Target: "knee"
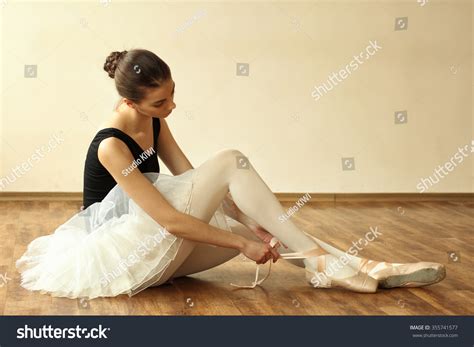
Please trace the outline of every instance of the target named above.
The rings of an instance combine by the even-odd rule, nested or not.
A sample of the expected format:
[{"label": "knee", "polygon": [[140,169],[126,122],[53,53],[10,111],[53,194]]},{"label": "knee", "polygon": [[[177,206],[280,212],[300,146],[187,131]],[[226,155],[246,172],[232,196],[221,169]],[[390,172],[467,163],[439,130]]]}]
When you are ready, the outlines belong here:
[{"label": "knee", "polygon": [[240,151],[236,149],[224,149],[216,153],[215,158],[221,164],[228,168],[244,168],[249,166],[249,162],[247,157]]},{"label": "knee", "polygon": [[225,158],[229,157],[230,158],[234,158],[237,156],[245,156],[240,150],[236,149],[233,149],[227,148],[221,150],[216,153],[216,156],[225,157]]}]

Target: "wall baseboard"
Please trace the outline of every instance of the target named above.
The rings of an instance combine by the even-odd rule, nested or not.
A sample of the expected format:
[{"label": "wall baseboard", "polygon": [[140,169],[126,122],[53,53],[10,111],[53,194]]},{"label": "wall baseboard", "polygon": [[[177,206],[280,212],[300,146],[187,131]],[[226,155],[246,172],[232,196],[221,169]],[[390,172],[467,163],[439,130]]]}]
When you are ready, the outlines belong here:
[{"label": "wall baseboard", "polygon": [[[321,202],[352,201],[467,201],[474,202],[474,193],[274,193],[280,202],[295,202],[305,196],[309,196],[304,200],[307,202],[313,202],[317,201]],[[83,194],[80,192],[0,192],[0,201],[33,201],[37,200],[46,201],[83,201]]]}]

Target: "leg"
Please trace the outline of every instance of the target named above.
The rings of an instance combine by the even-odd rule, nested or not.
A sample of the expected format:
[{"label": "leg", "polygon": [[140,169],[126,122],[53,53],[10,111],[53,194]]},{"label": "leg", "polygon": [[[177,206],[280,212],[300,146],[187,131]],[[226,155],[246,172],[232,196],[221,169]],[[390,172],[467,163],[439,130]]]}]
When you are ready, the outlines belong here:
[{"label": "leg", "polygon": [[[151,287],[156,287],[168,281],[172,278],[175,278],[192,274],[210,269],[230,260],[241,253],[234,249],[214,246],[207,244],[194,242],[187,240],[183,240],[183,243],[178,252],[175,258],[163,274],[159,281],[153,284]],[[249,229],[237,221],[232,220],[228,223],[232,230],[232,232],[257,241],[259,240]]]},{"label": "leg", "polygon": [[[285,244],[292,249],[299,252],[318,247],[317,243],[303,232],[290,221],[282,224],[277,218],[285,212],[279,202],[265,183],[240,151],[234,150],[222,150],[195,169],[193,193],[191,203],[190,214],[208,223],[229,190],[237,206],[246,214],[252,218]],[[183,249],[173,261],[168,270],[169,277],[182,265],[184,261],[193,251],[194,247],[188,247],[189,241],[184,245]],[[345,266],[336,271],[342,278],[356,272],[349,266]],[[316,259],[309,258],[304,260],[305,267],[316,269]],[[337,258],[332,259],[328,257],[329,262],[337,261]],[[245,165],[240,165],[243,159]],[[164,275],[161,282],[166,280]]]},{"label": "leg", "polygon": [[[212,245],[199,243],[178,269],[173,273],[172,277],[175,278],[192,274],[210,269],[224,263],[240,254],[239,251],[234,249],[221,247],[216,247]],[[234,234],[235,233],[244,236],[244,237],[258,241],[259,239],[246,227],[237,221],[231,220],[230,226]]]},{"label": "leg", "polygon": [[[250,217],[289,247],[297,252],[302,252],[316,248],[322,248],[330,251],[327,255],[303,259],[304,266],[311,271],[331,271],[327,275],[335,279],[347,279],[347,281],[332,281],[348,288],[365,291],[374,291],[374,279],[367,276],[362,276],[350,266],[351,262],[356,266],[362,263],[361,258],[345,255],[350,262],[346,265],[330,252],[337,253],[339,257],[345,253],[306,234],[293,224],[291,220],[281,223],[278,218],[285,212],[277,199],[244,155],[239,150],[223,150],[197,168],[194,176],[193,200],[191,204],[191,214],[208,222],[229,190],[236,204],[242,212]],[[389,270],[384,273],[388,278],[397,273],[398,269],[393,270],[389,263]],[[403,272],[411,273],[413,266],[404,266]],[[418,266],[426,267],[424,263]],[[441,269],[435,272],[440,273]]]},{"label": "leg", "polygon": [[[343,256],[347,259],[349,263],[353,268],[357,269],[361,263],[362,258],[351,255],[335,247],[330,245],[315,237],[314,238],[315,240],[322,249],[336,257],[339,258]],[[287,261],[299,267],[305,267],[304,261],[297,259],[287,259]],[[281,246],[277,249],[279,253],[288,252],[293,252],[295,251],[290,249],[286,249]]]},{"label": "leg", "polygon": [[[300,230],[291,220],[281,223],[278,217],[285,213],[281,205],[278,200],[250,163],[240,151],[234,150],[225,150],[220,152],[217,156],[222,158],[216,163],[210,165],[214,167],[208,172],[206,176],[201,175],[201,183],[205,181],[208,184],[202,184],[201,187],[215,185],[228,186],[234,201],[241,211],[253,219],[272,234],[293,250],[298,252],[308,250],[319,246],[315,241]],[[355,271],[349,266],[330,266],[333,268],[337,268],[335,277],[346,277],[351,274],[355,274]],[[316,268],[316,258],[303,259],[303,263],[305,267]],[[333,256],[326,257],[330,263],[337,262],[337,258]],[[228,191],[224,188],[219,197],[219,203]],[[208,199],[213,199],[209,194]],[[340,251],[341,254],[345,253]]]}]

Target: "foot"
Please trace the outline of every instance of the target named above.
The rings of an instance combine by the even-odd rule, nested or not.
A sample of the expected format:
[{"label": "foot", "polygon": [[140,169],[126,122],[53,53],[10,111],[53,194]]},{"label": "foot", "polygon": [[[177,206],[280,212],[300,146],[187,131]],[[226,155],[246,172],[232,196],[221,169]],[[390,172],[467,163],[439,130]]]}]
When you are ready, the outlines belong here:
[{"label": "foot", "polygon": [[406,263],[396,263],[380,262],[363,258],[362,257],[358,270],[378,280],[380,288],[409,287],[417,287],[434,284],[444,279],[446,275],[446,270],[444,265],[438,263],[428,262]]},{"label": "foot", "polygon": [[[303,260],[306,268],[311,271],[315,272],[325,272],[326,276],[330,276],[331,278],[340,279],[352,276],[358,273],[352,266],[342,264],[338,258],[333,255],[328,253],[323,253],[325,254],[315,257],[311,257]],[[321,251],[326,252],[325,249]]]},{"label": "foot", "polygon": [[[337,287],[346,289],[357,292],[366,293],[375,293],[378,286],[378,281],[366,274],[359,271],[356,272],[348,266],[338,267],[331,273],[329,269],[326,265],[326,261],[329,261],[329,264],[334,264],[338,259],[319,247],[316,247],[303,252],[283,253],[279,254],[282,259],[304,259],[305,264],[306,278],[314,287],[323,288],[330,288]],[[231,283],[231,285],[242,288],[254,288],[258,285],[260,285],[267,279],[270,274],[271,268],[271,261],[267,275],[262,279],[258,280],[259,270],[259,265],[257,265],[255,280],[252,285],[240,285]],[[274,237],[269,241],[272,247],[279,245],[278,239]]]},{"label": "foot", "polygon": [[[321,288],[330,288],[335,287],[344,288],[352,291],[364,293],[374,293],[377,291],[378,281],[367,274],[359,271],[354,271],[352,267],[340,263],[338,258],[332,255],[320,247],[313,248],[315,249],[300,253],[305,257],[293,257],[292,259],[305,258],[311,262],[310,255],[317,259],[315,264],[313,259],[313,264],[306,264],[306,278],[314,287]],[[335,270],[331,272],[326,264],[327,259]],[[318,244],[317,239],[312,235],[305,232],[306,235],[311,238]],[[291,259],[286,257],[284,255],[283,258]]]},{"label": "foot", "polygon": [[363,293],[375,293],[378,286],[378,281],[375,279],[364,273],[354,271],[349,265],[340,264],[338,258],[328,253],[327,254],[316,257],[306,259],[309,263],[306,267],[306,280],[316,288],[343,288],[351,291]]}]

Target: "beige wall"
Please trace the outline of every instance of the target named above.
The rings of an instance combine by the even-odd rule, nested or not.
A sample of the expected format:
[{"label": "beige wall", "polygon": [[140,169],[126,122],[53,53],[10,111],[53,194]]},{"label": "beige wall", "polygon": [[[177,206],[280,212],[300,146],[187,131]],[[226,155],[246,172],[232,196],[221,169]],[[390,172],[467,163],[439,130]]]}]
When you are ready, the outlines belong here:
[{"label": "beige wall", "polygon": [[[168,120],[176,139],[195,167],[222,148],[237,148],[247,155],[274,192],[416,192],[421,178],[434,175],[434,170],[454,156],[459,147],[471,143],[473,137],[473,56],[472,1],[429,1],[423,6],[415,1],[210,2],[126,2],[114,0],[106,6],[97,1],[65,2],[20,2],[7,0],[5,7],[0,5],[2,52],[1,56],[0,177],[12,175],[12,169],[30,160],[20,177],[2,191],[82,191],[83,166],[87,149],[100,124],[109,117],[117,97],[113,82],[102,69],[106,56],[113,50],[144,48],[154,51],[170,65],[176,85],[176,108]],[[432,192],[474,192],[474,161],[470,152],[450,173],[427,191]],[[329,75],[343,68],[373,40],[383,47],[360,65],[317,101],[312,94],[315,86],[325,82]],[[33,157],[36,150],[46,146],[55,133],[61,142],[49,152],[44,148],[39,161]],[[38,78],[23,78],[25,64],[38,65]],[[236,76],[236,63],[250,63],[250,76]],[[355,171],[342,171],[342,157],[355,157]],[[394,31],[395,17],[409,17],[407,30]],[[394,112],[408,110],[408,124],[395,124]],[[170,173],[161,161],[162,172]]]}]

